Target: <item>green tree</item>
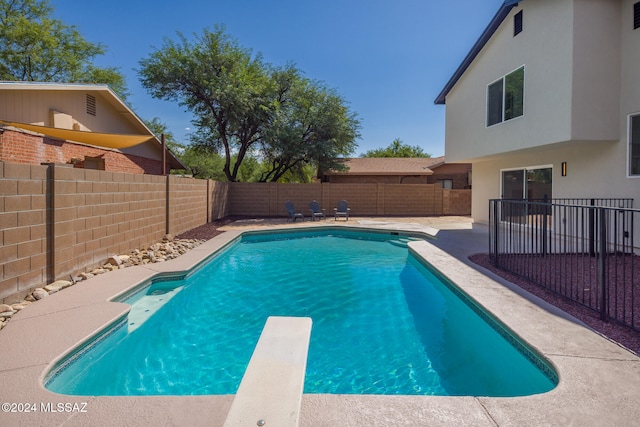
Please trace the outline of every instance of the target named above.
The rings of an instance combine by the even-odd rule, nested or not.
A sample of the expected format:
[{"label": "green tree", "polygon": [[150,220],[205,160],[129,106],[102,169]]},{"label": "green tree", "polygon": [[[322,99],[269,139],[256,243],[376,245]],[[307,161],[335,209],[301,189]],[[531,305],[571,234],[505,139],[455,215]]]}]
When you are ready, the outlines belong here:
[{"label": "green tree", "polygon": [[[165,138],[165,143],[168,149],[181,160],[183,164],[187,167],[185,172],[196,178],[205,179],[212,179],[225,182],[226,178],[222,170],[225,162],[219,154],[205,147],[201,147],[191,144],[184,144],[177,141],[172,133],[165,124],[159,118],[155,117],[150,121],[144,121],[148,128],[159,138],[164,134]],[[178,174],[183,172],[175,170],[171,172]]]},{"label": "green tree", "polygon": [[[216,27],[215,31],[206,31],[192,43],[179,33],[179,42],[165,40],[163,47],[141,61],[141,83],[155,97],[179,102],[193,112],[197,129],[193,138],[198,145],[224,151],[225,163],[222,170],[229,181],[236,181],[239,167],[247,152],[259,139],[260,126],[267,111],[263,96],[267,80],[260,57],[253,58],[250,52],[240,47],[225,34],[222,27]],[[237,156],[234,165],[231,158],[234,152]]]},{"label": "green tree", "polygon": [[207,148],[193,145],[187,145],[180,157],[182,162],[187,166],[187,172],[191,174],[194,178],[206,179],[210,179],[218,181],[226,181],[226,177],[223,171],[224,159],[218,153]]},{"label": "green tree", "polygon": [[[255,155],[266,164],[272,165],[261,179],[275,181],[286,172],[294,169],[295,165],[283,164],[284,157],[278,154],[285,151],[287,143],[300,141],[298,132],[300,115],[295,112],[301,108],[299,104],[307,87],[321,87],[302,78],[299,71],[291,65],[276,67],[263,63],[261,55],[253,55],[251,51],[242,47],[225,33],[224,27],[216,26],[213,31],[205,29],[201,36],[194,35],[193,42],[178,33],[179,41],[165,40],[163,47],[141,61],[140,78],[143,86],[147,88],[154,97],[178,102],[194,113],[196,130],[193,139],[196,145],[223,153],[225,161],[223,170],[228,181],[236,181],[242,179],[239,175],[241,166],[246,157]],[[335,154],[349,151],[348,131],[342,130],[333,136],[326,134],[324,148],[330,141],[343,147],[332,151],[318,152],[323,145],[319,144],[304,157],[307,162],[326,162],[325,158]],[[350,118],[341,125],[353,127],[350,136],[357,137],[357,119],[342,105],[342,114]],[[320,110],[336,115],[339,108],[328,109],[325,105]],[[326,104],[343,102],[338,96],[332,96]],[[331,120],[316,113],[316,120]],[[327,128],[324,124],[312,124],[317,128]],[[301,141],[308,143],[315,139],[306,138]],[[305,125],[310,126],[312,122],[306,121]]]},{"label": "green tree", "polygon": [[402,157],[407,158],[416,157],[427,158],[431,157],[431,154],[425,153],[421,147],[417,146],[412,146],[405,144],[397,137],[388,147],[379,149],[370,150],[361,155],[361,157]]},{"label": "green tree", "polygon": [[105,53],[104,45],[89,42],[83,38],[74,26],[65,25],[62,21],[52,18],[53,9],[47,0],[0,0],[0,74],[0,80],[108,84],[121,98],[126,99],[128,94],[125,78],[116,68],[110,67],[102,68],[91,65],[94,58]]},{"label": "green tree", "polygon": [[288,98],[279,103],[273,114],[271,124],[266,128],[262,148],[262,154],[266,168],[260,180],[276,182],[288,175],[287,181],[309,182],[310,178],[308,173],[310,164],[316,170],[340,169],[343,163],[336,162],[337,158],[353,153],[356,146],[355,140],[359,137],[359,123],[354,114],[350,112],[342,98],[333,90],[321,83],[303,79],[296,79],[288,93]]},{"label": "green tree", "polygon": [[187,145],[177,142],[173,134],[168,128],[166,124],[162,122],[160,118],[154,117],[151,121],[144,120],[145,125],[160,139],[163,134],[165,138],[165,144],[174,154],[179,155],[185,150],[186,146]]}]

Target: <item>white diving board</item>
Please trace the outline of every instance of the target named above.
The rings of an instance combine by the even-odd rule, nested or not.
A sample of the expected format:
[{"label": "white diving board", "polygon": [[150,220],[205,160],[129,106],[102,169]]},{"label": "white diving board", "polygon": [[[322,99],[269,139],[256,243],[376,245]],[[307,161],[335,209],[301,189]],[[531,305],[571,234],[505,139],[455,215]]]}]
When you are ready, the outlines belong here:
[{"label": "white diving board", "polygon": [[256,426],[275,427],[298,427],[312,321],[309,317],[269,317],[266,322],[225,421],[224,427]]}]

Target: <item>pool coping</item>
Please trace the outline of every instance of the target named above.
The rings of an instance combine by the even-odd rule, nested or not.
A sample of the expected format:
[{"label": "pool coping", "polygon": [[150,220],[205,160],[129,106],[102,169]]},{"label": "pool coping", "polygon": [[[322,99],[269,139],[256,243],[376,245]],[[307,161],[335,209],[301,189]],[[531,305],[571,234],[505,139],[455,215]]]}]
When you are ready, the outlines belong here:
[{"label": "pool coping", "polygon": [[[303,394],[300,418],[300,426],[423,425],[476,425],[480,426],[535,425],[628,425],[640,419],[640,358],[622,347],[606,339],[559,310],[542,305],[490,278],[427,241],[410,243],[411,249],[503,323],[546,359],[558,372],[560,384],[551,392],[531,396],[504,398],[477,397],[346,395]],[[199,265],[215,251],[231,243],[245,231],[232,230],[215,237],[174,260],[123,269],[98,276],[52,295],[18,312],[0,334],[0,383],[0,402],[12,403],[20,413],[1,413],[0,418],[13,425],[205,425],[222,426],[233,400],[233,395],[211,396],[102,396],[94,397],[58,395],[43,388],[44,375],[64,354],[128,312],[128,304],[109,301],[146,282],[157,274],[176,274]],[[311,227],[343,227],[376,231],[381,228],[345,223],[316,222],[296,226],[296,230]],[[396,231],[433,237],[438,231],[391,224],[384,227],[385,231]],[[274,226],[257,232],[291,228],[287,226]]]}]

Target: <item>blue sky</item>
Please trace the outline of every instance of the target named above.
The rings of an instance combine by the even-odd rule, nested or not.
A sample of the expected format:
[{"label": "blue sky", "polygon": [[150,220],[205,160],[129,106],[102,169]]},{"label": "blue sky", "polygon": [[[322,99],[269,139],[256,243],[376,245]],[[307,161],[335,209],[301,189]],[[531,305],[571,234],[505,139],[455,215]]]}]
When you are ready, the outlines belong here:
[{"label": "blue sky", "polygon": [[182,1],[112,0],[108,2],[89,2],[74,0],[50,0],[56,18],[76,27],[87,40],[105,45],[108,51],[94,62],[101,66],[117,66],[126,77],[131,94],[128,100],[135,112],[143,119],[160,118],[180,142],[188,142],[191,115],[177,104],[152,98],[140,84],[137,72],[139,61],[155,49],[162,47],[164,38],[176,40],[177,31],[189,37],[217,24],[224,24],[228,33],[242,46],[262,54],[266,62],[276,65],[292,62],[309,78],[322,81],[339,92],[361,121],[362,128],[356,156],[370,149],[386,147],[397,138],[410,145],[417,145],[434,156],[444,155],[445,106],[434,106],[433,101],[501,5],[503,0],[384,0],[188,0]]}]

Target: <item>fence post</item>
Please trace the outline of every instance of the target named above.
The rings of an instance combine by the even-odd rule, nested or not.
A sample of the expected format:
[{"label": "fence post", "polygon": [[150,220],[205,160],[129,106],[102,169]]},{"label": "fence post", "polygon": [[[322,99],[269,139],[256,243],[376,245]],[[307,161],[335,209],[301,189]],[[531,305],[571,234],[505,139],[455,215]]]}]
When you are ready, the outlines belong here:
[{"label": "fence post", "polygon": [[493,200],[489,202],[493,205],[493,243],[493,251],[494,265],[499,268],[498,245],[499,232],[498,209],[498,200]]},{"label": "fence post", "polygon": [[607,212],[605,208],[599,208],[599,224],[600,228],[599,233],[599,248],[598,269],[598,273],[600,292],[600,319],[603,321],[607,321],[607,304],[608,306],[607,297],[607,264],[606,260],[607,256],[607,235],[606,231],[607,227]]},{"label": "fence post", "polygon": [[547,194],[544,194],[543,200],[543,204],[542,229],[542,255],[545,256],[547,255],[547,243],[548,245],[547,232],[548,232],[547,227],[548,214],[547,209],[550,207]]},{"label": "fence post", "polygon": [[595,216],[595,199],[591,199],[590,202],[591,207],[589,210],[589,255],[593,258],[595,255],[595,227],[596,229],[594,214]]}]

